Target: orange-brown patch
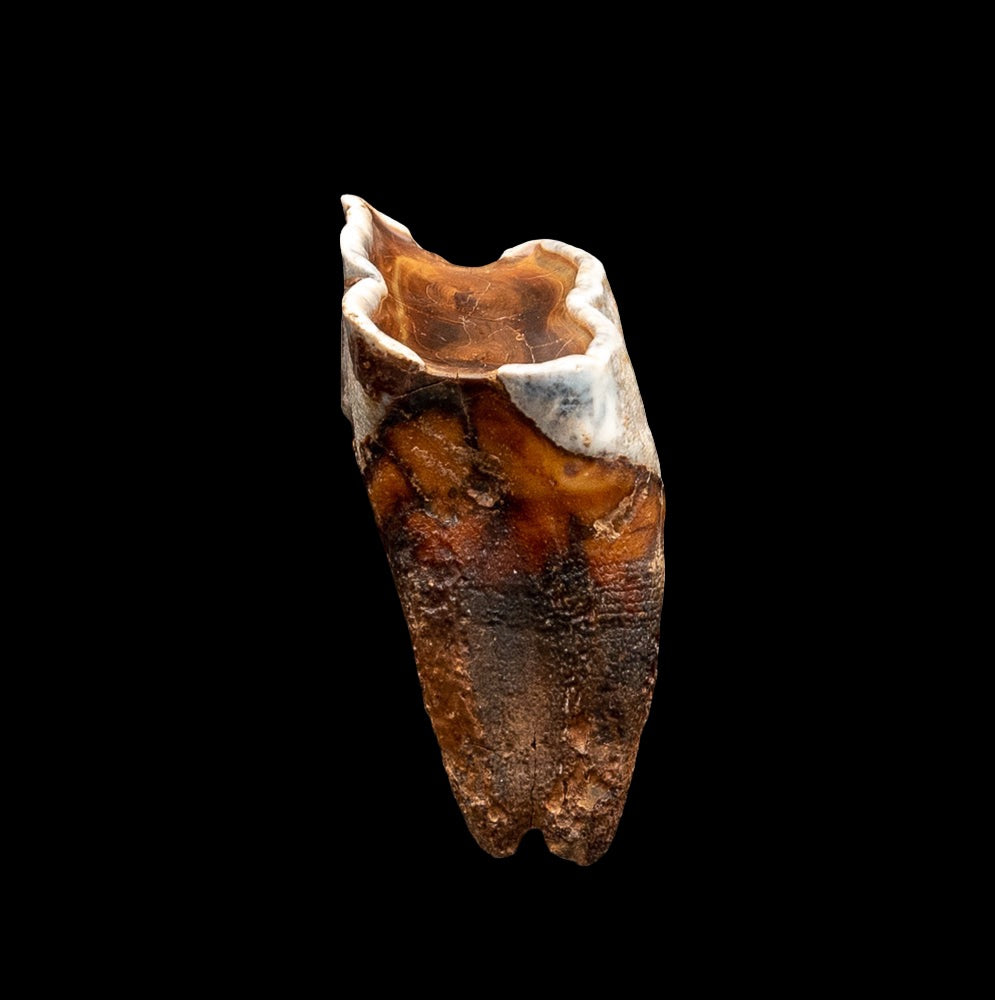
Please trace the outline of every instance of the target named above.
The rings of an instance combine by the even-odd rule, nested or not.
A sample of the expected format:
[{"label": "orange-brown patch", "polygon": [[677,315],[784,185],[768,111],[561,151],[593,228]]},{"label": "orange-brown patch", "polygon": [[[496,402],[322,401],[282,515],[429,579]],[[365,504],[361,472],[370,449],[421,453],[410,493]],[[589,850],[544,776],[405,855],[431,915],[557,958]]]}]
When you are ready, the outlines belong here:
[{"label": "orange-brown patch", "polygon": [[[423,681],[426,705],[440,746],[445,754],[461,757],[465,744],[479,742],[482,738],[482,730],[474,709],[474,697],[464,667],[451,648],[441,651],[437,660],[423,642],[418,648],[419,668]],[[429,661],[422,665],[422,659]]]},{"label": "orange-brown patch", "polygon": [[389,457],[383,456],[374,462],[371,469],[368,490],[372,506],[379,522],[389,516],[400,502],[411,499],[414,494],[402,470]]},{"label": "orange-brown patch", "polygon": [[472,467],[472,452],[464,445],[464,432],[461,422],[454,416],[435,410],[429,410],[415,418],[395,424],[386,431],[385,439],[393,457],[404,465],[421,494],[441,513],[450,512],[460,503],[454,498],[465,493],[467,479]]},{"label": "orange-brown patch", "polygon": [[507,363],[541,363],[570,353],[584,354],[592,338],[589,331],[567,312],[565,298],[575,284],[577,267],[569,258],[537,247],[525,257],[503,258],[482,267],[456,266],[418,246],[413,240],[391,230],[374,218],[374,238],[370,257],[385,279],[388,291],[373,318],[379,329],[413,349],[425,361],[476,371],[488,371]]},{"label": "orange-brown patch", "polygon": [[593,730],[593,724],[589,717],[580,716],[571,720],[567,727],[566,736],[569,743],[578,753],[586,754],[589,739]]},{"label": "orange-brown patch", "polygon": [[612,566],[651,558],[660,542],[660,537],[664,516],[662,494],[658,486],[653,485],[637,493],[628,515],[621,524],[606,526],[584,542],[584,547],[593,571],[597,574],[599,567],[608,569]]},{"label": "orange-brown patch", "polygon": [[494,457],[511,496],[520,502],[519,513],[513,527],[525,548],[541,563],[551,551],[562,550],[567,543],[572,517],[588,525],[612,512],[632,491],[635,485],[635,471],[629,463],[570,455],[539,432],[511,403],[496,392],[480,395],[472,411],[479,447]]}]

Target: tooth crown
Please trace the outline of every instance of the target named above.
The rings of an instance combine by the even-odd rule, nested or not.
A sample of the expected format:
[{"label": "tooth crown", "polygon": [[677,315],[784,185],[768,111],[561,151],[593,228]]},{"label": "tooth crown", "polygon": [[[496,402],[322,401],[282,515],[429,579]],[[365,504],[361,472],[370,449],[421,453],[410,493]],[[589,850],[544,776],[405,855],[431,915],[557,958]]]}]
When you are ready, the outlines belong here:
[{"label": "tooth crown", "polygon": [[585,865],[599,858],[611,842],[623,807],[655,680],[664,577],[663,542],[664,497],[657,458],[620,331],[616,306],[599,263],[584,252],[549,240],[521,244],[485,268],[459,268],[419,248],[405,228],[348,195],[342,242],[346,289],[343,305],[343,408],[353,424],[357,454],[411,634],[425,701],[455,795],[477,843],[496,857],[513,854],[526,830],[540,828],[552,852]]}]

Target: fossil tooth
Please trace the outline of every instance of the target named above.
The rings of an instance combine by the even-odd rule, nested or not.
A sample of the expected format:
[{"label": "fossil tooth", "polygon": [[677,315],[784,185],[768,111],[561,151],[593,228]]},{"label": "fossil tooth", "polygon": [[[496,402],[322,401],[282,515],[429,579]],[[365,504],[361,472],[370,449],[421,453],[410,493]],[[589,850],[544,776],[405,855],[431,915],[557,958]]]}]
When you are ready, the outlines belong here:
[{"label": "fossil tooth", "polygon": [[620,328],[617,308],[600,262],[585,252],[550,239],[522,243],[486,267],[458,267],[419,247],[406,228],[354,196],[345,196],[341,244],[346,288],[342,309],[342,406],[354,429],[354,446],[410,631],[424,698],[453,790],[472,834],[483,849],[498,857],[514,853],[524,832],[538,827],[552,853],[588,865],[608,848],[620,819],[655,681],[664,579],[663,539],[664,497],[659,464]]}]

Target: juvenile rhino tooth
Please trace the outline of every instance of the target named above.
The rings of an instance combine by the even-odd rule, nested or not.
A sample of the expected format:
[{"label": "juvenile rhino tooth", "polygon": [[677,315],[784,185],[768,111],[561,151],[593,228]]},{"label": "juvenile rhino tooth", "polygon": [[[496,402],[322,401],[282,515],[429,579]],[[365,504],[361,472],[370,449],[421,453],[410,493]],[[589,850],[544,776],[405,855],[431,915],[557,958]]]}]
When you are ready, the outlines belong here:
[{"label": "juvenile rhino tooth", "polygon": [[342,309],[342,406],[354,429],[354,446],[409,628],[426,706],[453,790],[472,834],[483,849],[500,858],[514,853],[524,832],[538,827],[552,853],[588,865],[608,849],[621,815],[655,681],[664,579],[663,539],[664,499],[659,463],[620,328],[617,308],[600,262],[586,252],[552,240],[527,241],[485,267],[460,267],[422,249],[405,228],[354,196],[344,196],[346,219],[341,241],[346,289]]}]

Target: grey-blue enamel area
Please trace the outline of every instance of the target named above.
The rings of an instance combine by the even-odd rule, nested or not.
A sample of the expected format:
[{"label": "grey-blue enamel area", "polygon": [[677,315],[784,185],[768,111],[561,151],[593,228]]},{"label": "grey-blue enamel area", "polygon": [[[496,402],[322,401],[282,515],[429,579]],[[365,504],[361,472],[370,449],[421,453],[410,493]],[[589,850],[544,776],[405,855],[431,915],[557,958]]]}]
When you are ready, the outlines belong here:
[{"label": "grey-blue enamel area", "polygon": [[609,352],[608,357],[570,356],[540,365],[506,365],[497,371],[514,404],[548,437],[562,447],[577,454],[591,456],[625,457],[658,473],[659,463],[627,352],[623,349]]},{"label": "grey-blue enamel area", "polygon": [[614,423],[617,409],[617,394],[613,385],[599,387],[600,391],[596,394],[591,379],[580,372],[559,375],[521,375],[515,378],[501,377],[517,407],[529,416],[549,437],[576,452],[589,454],[599,435],[598,429]]}]

